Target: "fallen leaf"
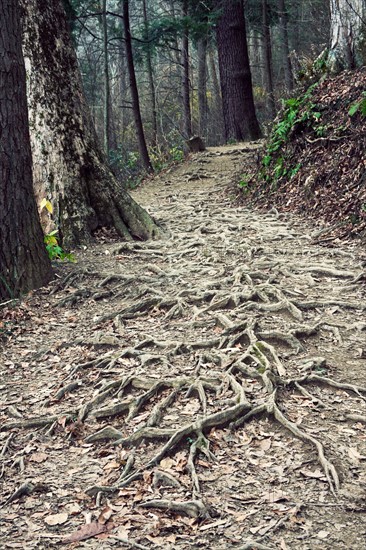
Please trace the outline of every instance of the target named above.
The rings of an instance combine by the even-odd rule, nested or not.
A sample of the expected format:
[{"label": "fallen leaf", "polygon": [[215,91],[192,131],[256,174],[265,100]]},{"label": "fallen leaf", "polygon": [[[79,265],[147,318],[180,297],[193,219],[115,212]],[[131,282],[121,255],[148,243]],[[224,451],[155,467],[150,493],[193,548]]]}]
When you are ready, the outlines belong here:
[{"label": "fallen leaf", "polygon": [[300,473],[306,477],[316,479],[326,480],[326,478],[324,472],[319,469],[313,471],[305,469],[301,469],[303,470],[300,470]]},{"label": "fallen leaf", "polygon": [[105,524],[111,517],[113,514],[114,513],[112,509],[107,506],[103,509],[98,518],[98,522],[101,523]]},{"label": "fallen leaf", "polygon": [[173,459],[169,458],[165,458],[160,461],[159,467],[164,470],[169,470],[173,468],[176,464],[176,463]]},{"label": "fallen leaf", "polygon": [[58,513],[60,514],[55,514],[47,516],[44,520],[47,525],[52,526],[63,524],[68,520],[68,514],[66,513]]},{"label": "fallen leaf", "polygon": [[330,534],[330,533],[324,530],[320,531],[316,534],[317,538],[323,539],[327,538]]},{"label": "fallen leaf", "polygon": [[62,539],[61,543],[66,544],[79,541],[88,539],[100,534],[106,531],[106,526],[103,524],[97,522],[93,522],[82,526],[82,527],[70,535]]},{"label": "fallen leaf", "polygon": [[71,503],[66,505],[66,507],[70,515],[76,515],[81,512],[81,507],[77,502],[73,502]]},{"label": "fallen leaf", "polygon": [[263,439],[265,440],[260,441],[258,445],[261,449],[261,450],[266,451],[270,449],[272,443],[271,439]]},{"label": "fallen leaf", "polygon": [[40,452],[37,452],[30,455],[29,460],[32,462],[41,463],[47,460],[48,459],[48,455],[44,453]]},{"label": "fallen leaf", "polygon": [[348,450],[348,454],[350,458],[353,462],[357,463],[361,460],[365,460],[366,458],[366,457],[362,455],[354,448],[349,448]]},{"label": "fallen leaf", "polygon": [[281,490],[273,490],[266,492],[263,497],[264,500],[268,502],[273,503],[285,500],[288,500],[288,496]]},{"label": "fallen leaf", "polygon": [[218,521],[208,524],[204,525],[198,529],[201,531],[204,531],[212,529],[225,524],[228,523],[228,519],[226,518],[227,519],[219,520]]}]

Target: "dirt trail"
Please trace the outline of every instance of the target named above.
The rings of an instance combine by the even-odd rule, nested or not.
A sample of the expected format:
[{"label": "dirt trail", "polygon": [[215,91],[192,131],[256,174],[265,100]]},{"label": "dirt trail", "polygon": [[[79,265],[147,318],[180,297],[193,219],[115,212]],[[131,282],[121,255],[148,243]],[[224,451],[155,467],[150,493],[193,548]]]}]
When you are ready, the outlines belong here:
[{"label": "dirt trail", "polygon": [[[272,210],[266,214],[234,207],[226,189],[248,157],[255,156],[258,144],[211,149],[150,182],[134,193],[170,234],[164,241],[143,243],[103,242],[78,254],[78,264],[61,266],[58,280],[11,311],[3,307],[0,395],[0,548],[46,549],[57,547],[95,549],[131,548],[196,549],[360,549],[366,544],[366,367],[365,265],[359,245],[326,248],[313,244],[317,229],[298,218]],[[75,532],[83,526],[84,532],[101,534],[84,540]]]}]

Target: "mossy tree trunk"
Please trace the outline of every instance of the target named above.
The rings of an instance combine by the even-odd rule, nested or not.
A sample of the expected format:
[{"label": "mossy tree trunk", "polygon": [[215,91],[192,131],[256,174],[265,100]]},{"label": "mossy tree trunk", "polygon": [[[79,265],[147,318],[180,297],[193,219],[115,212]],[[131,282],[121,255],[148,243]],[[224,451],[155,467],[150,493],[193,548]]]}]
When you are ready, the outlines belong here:
[{"label": "mossy tree trunk", "polygon": [[24,14],[23,19],[24,34],[23,45],[28,75],[28,100],[33,160],[34,186],[38,203],[44,197],[50,200],[54,208],[54,218],[64,246],[76,245],[90,240],[95,229],[100,226],[113,226],[124,239],[146,239],[162,237],[162,231],[145,210],[136,203],[117,181],[106,164],[106,160],[97,139],[88,108],[83,95],[80,74],[75,53],[61,0],[21,0]]},{"label": "mossy tree trunk", "polygon": [[43,234],[40,224],[32,187],[32,163],[29,133],[26,94],[26,78],[21,43],[20,11],[18,1],[10,0],[3,0],[0,5],[0,182],[0,299],[17,297],[23,293],[46,284],[52,277],[51,265],[43,241]]}]

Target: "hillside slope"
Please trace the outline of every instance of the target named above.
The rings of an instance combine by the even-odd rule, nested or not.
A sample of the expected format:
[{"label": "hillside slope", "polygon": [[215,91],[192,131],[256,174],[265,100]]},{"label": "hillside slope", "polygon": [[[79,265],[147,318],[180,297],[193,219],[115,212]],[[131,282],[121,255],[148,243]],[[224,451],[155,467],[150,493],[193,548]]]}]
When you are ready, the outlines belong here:
[{"label": "hillside slope", "polygon": [[340,75],[326,80],[311,88],[301,97],[287,101],[267,143],[267,150],[259,161],[256,174],[245,177],[241,183],[246,195],[257,204],[275,205],[284,210],[291,210],[309,215],[317,219],[320,224],[329,225],[336,230],[335,234],[340,237],[356,235],[366,236],[366,69],[362,68],[356,71],[344,72]]}]

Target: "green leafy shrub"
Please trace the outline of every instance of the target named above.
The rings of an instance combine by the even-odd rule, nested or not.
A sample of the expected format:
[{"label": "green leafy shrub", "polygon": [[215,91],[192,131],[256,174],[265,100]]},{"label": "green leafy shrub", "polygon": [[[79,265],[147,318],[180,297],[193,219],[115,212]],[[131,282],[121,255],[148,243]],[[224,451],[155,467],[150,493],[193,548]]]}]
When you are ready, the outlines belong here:
[{"label": "green leafy shrub", "polygon": [[[57,228],[51,232],[44,235],[44,241],[48,255],[51,261],[60,260],[74,262],[76,261],[75,256],[71,253],[66,252],[60,245],[57,236],[58,232]],[[49,214],[53,214],[53,208],[51,202],[44,198],[41,202],[40,207],[40,211],[45,209]]]},{"label": "green leafy shrub", "polygon": [[285,176],[289,178],[294,177],[301,167],[301,164],[289,165],[285,154],[282,150],[284,146],[294,134],[303,130],[311,128],[317,137],[323,137],[326,133],[326,126],[321,123],[321,113],[318,107],[311,99],[314,90],[318,83],[315,83],[301,96],[288,99],[283,101],[283,110],[280,118],[274,126],[270,136],[265,154],[262,159],[262,169],[260,173],[260,178],[272,185],[278,180]]},{"label": "green leafy shrub", "polygon": [[366,92],[364,92],[363,91],[361,100],[352,104],[348,112],[349,116],[353,117],[357,112],[360,112],[361,116],[364,117],[366,116]]},{"label": "green leafy shrub", "polygon": [[44,241],[49,257],[51,261],[56,260],[61,260],[66,261],[75,262],[75,256],[71,253],[66,252],[59,244],[57,237],[58,231],[54,229],[51,233],[44,235]]}]

